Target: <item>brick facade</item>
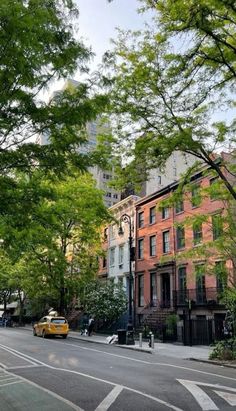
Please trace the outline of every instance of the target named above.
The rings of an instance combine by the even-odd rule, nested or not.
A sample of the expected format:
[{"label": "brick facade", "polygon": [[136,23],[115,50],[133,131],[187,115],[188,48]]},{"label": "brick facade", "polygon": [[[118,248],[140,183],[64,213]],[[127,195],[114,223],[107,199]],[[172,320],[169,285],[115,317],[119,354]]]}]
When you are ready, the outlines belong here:
[{"label": "brick facade", "polygon": [[[141,323],[151,317],[154,312],[178,313],[181,319],[187,311],[191,310],[191,318],[200,317],[213,320],[217,313],[224,315],[225,311],[223,306],[219,302],[218,283],[215,275],[211,275],[206,271],[197,277],[196,273],[200,270],[205,270],[206,257],[197,255],[190,257],[184,256],[184,252],[195,249],[203,244],[213,240],[213,233],[212,218],[220,218],[220,214],[224,212],[224,202],[213,199],[208,195],[200,197],[200,204],[192,205],[192,191],[186,192],[183,197],[183,210],[168,206],[165,211],[158,209],[162,201],[169,198],[176,189],[179,183],[174,183],[155,193],[138,201],[136,205],[137,226],[136,241],[135,301],[137,323]],[[201,191],[210,186],[212,177],[199,173],[192,182],[192,186],[199,186]],[[192,223],[181,225],[188,217],[208,215],[207,219],[193,231]],[[212,262],[213,271],[216,264],[222,260],[212,248],[212,255],[206,260]],[[230,262],[226,262],[226,266],[230,267]],[[180,231],[184,226],[184,233]],[[155,207],[155,217],[153,211]],[[180,227],[178,232],[178,223]]]}]

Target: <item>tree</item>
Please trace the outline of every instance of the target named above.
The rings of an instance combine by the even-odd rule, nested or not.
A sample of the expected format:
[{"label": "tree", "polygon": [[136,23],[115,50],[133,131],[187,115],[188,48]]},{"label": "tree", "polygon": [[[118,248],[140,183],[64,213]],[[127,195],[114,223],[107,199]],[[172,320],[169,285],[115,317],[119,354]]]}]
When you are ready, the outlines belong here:
[{"label": "tree", "polygon": [[9,275],[11,271],[11,262],[7,257],[3,249],[0,249],[0,300],[4,307],[3,310],[5,314],[7,307],[7,305],[10,301],[11,296],[13,291],[9,283]]},{"label": "tree", "polygon": [[[103,202],[102,192],[95,188],[95,183],[89,174],[79,174],[68,177],[61,181],[40,179],[41,172],[36,170],[30,179],[23,174],[18,177],[18,184],[27,199],[29,193],[35,201],[38,197],[38,202],[34,201],[32,206],[21,211],[22,224],[18,217],[9,219],[9,214],[0,218],[1,232],[5,240],[4,244],[12,265],[12,274],[9,279],[14,289],[21,290],[28,298],[48,301],[48,297],[51,297],[51,304],[57,303],[57,309],[63,314],[70,300],[79,292],[80,282],[93,278],[97,270],[97,259],[101,252],[100,238],[101,226],[111,218]],[[35,282],[39,286],[35,288]]]},{"label": "tree", "polygon": [[127,298],[124,290],[121,284],[117,284],[110,282],[102,283],[101,281],[97,280],[86,287],[83,301],[81,301],[85,308],[86,312],[93,314],[97,320],[102,320],[111,323],[119,319],[119,318],[127,309]]},{"label": "tree", "polygon": [[[86,122],[95,118],[103,109],[107,99],[103,96],[98,96],[93,92],[89,79],[79,83],[73,93],[67,90],[59,94],[53,102],[48,104],[43,101],[44,94],[53,82],[67,78],[79,69],[81,75],[88,72],[87,63],[92,56],[92,52],[76,39],[75,33],[77,26],[78,11],[73,0],[2,0],[0,8],[1,33],[0,42],[0,53],[1,59],[0,78],[2,86],[0,93],[0,110],[1,114],[0,133],[0,164],[1,180],[13,169],[17,168],[29,172],[32,168],[40,167],[44,170],[51,170],[63,171],[71,162],[83,170],[95,160],[91,156],[79,153],[78,147],[86,141],[85,130]],[[50,144],[44,147],[34,143],[36,137],[43,133],[48,135]]]},{"label": "tree", "polygon": [[215,161],[215,154],[224,148],[232,150],[235,146],[235,117],[231,110],[235,103],[233,94],[235,89],[235,73],[234,68],[236,55],[235,50],[236,11],[231,1],[217,1],[202,0],[197,2],[181,0],[158,1],[146,0],[143,4],[157,11],[153,25],[140,32],[119,32],[113,52],[105,55],[106,70],[105,75],[106,84],[110,84],[111,111],[117,124],[114,145],[117,149],[118,163],[124,156],[124,150],[127,157],[132,160],[127,169],[122,171],[123,177],[134,176],[134,170],[146,178],[149,169],[162,166],[171,153],[176,150],[192,154],[201,162],[205,163],[215,170],[224,183],[232,198],[236,199],[236,191],[227,173],[229,169],[232,174],[236,171],[225,162],[220,165]]}]

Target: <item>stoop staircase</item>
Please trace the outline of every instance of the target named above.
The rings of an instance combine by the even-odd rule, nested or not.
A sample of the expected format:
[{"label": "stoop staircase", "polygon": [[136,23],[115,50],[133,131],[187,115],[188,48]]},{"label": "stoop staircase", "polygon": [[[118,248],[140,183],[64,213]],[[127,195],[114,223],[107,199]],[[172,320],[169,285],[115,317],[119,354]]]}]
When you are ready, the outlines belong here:
[{"label": "stoop staircase", "polygon": [[166,318],[170,315],[175,313],[175,311],[171,308],[164,308],[160,309],[160,308],[155,310],[150,313],[145,317],[144,318],[144,322],[151,328],[155,328],[159,325],[165,324],[166,320]]}]

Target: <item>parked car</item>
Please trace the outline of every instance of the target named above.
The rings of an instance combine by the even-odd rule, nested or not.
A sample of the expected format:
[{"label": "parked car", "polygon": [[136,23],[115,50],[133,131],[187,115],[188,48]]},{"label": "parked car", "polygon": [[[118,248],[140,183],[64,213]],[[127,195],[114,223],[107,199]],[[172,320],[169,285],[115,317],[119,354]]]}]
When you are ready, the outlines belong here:
[{"label": "parked car", "polygon": [[69,328],[67,320],[63,317],[55,316],[57,317],[51,316],[46,316],[42,318],[39,321],[33,325],[33,335],[36,336],[42,336],[43,338],[49,336],[54,336],[58,335],[63,337],[64,339],[67,338],[68,332],[69,332]]}]

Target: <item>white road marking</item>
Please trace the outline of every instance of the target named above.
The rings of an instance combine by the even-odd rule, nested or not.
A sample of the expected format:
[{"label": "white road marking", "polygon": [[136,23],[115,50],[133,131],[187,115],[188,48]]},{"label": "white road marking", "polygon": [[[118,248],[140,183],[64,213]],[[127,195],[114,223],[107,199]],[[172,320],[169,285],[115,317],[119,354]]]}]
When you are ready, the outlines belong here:
[{"label": "white road marking", "polygon": [[196,383],[189,381],[182,380],[178,380],[192,395],[203,411],[219,410],[219,409],[216,405],[211,399]]},{"label": "white road marking", "polygon": [[[72,346],[74,347],[97,352],[115,357],[122,358],[127,360],[134,361],[147,364],[148,365],[156,365],[175,368],[212,376],[217,377],[222,379],[226,379],[236,381],[236,378],[229,377],[219,374],[212,373],[198,370],[187,367],[179,366],[171,364],[161,363],[157,362],[153,363],[148,361],[140,360],[129,357],[116,354],[108,353],[105,351],[83,347],[78,344],[63,343],[66,345]],[[37,363],[48,368],[60,371],[71,373],[82,376],[114,386],[117,385],[112,382],[97,378],[90,375],[67,369],[54,367],[35,359],[32,357],[13,349],[10,349],[24,358],[33,361],[37,361]],[[122,388],[138,394],[153,400],[154,401],[164,405],[175,411],[184,411],[168,403],[150,395],[148,395],[140,391],[130,388],[126,386],[121,386]],[[226,389],[226,390],[236,392],[236,389],[222,386],[209,384],[198,382],[189,381],[189,383],[194,383],[200,385],[217,388]],[[3,349],[9,349],[1,344],[0,344]],[[24,380],[30,383],[35,384],[26,379]],[[213,408],[215,410],[219,408]]]},{"label": "white road marking", "polygon": [[[233,405],[236,405],[236,395],[235,394],[231,394],[222,390],[222,389],[228,391],[232,393],[236,393],[236,388],[232,388],[230,387],[217,384],[211,384],[200,382],[185,380],[177,379],[194,397],[202,409],[202,410],[206,411],[217,410],[219,409],[216,405],[211,399],[199,386],[209,387],[215,389],[213,391],[223,398],[231,405],[230,400],[233,404],[234,400],[235,402]],[[220,391],[217,390],[219,389]]]},{"label": "white road marking", "polygon": [[123,389],[123,387],[119,385],[118,385],[113,388],[113,389],[104,399],[95,410],[96,411],[107,411],[111,405],[112,405]]},{"label": "white road marking", "polygon": [[236,406],[236,395],[234,394],[223,391],[218,391],[214,390],[215,393],[217,394],[226,401],[229,405],[234,406]]},{"label": "white road marking", "polygon": [[7,370],[24,369],[27,368],[35,368],[45,366],[43,365],[36,364],[32,365],[27,365],[15,366],[7,367]]},{"label": "white road marking", "polygon": [[[144,360],[136,359],[131,357],[115,354],[100,350],[81,346],[78,344],[65,343],[54,340],[55,341],[44,339],[43,342],[46,343],[46,342],[55,344],[56,343],[64,345],[72,346],[78,348],[78,347],[84,350],[96,352],[108,355],[113,357],[120,358],[131,361],[141,363],[148,365],[155,366],[155,365],[160,366],[173,368],[194,372],[200,374],[216,377],[233,381],[236,381],[236,378],[225,376],[225,375],[208,372],[207,371],[197,370],[193,368],[175,365],[173,364],[164,363],[160,362],[152,362]],[[37,361],[37,363],[43,365],[41,366],[46,366],[48,365],[27,355],[22,353],[22,357],[23,356],[32,360]],[[2,365],[4,369],[8,368],[6,366]],[[11,348],[9,349],[17,352],[19,352]],[[4,347],[1,343],[0,346]]]},{"label": "white road marking", "polygon": [[[20,355],[19,355],[17,351],[11,348],[9,348],[0,344],[0,348],[2,348],[6,351],[7,351],[12,354],[22,359],[24,356],[24,354]],[[34,365],[36,364],[36,363],[28,359],[25,359],[25,360]]]},{"label": "white road marking", "polygon": [[[41,364],[39,365],[44,365],[44,363],[32,357],[18,351],[12,348],[7,347],[1,344],[0,343],[0,348],[1,348],[10,353],[24,360],[29,362],[30,363],[35,366],[36,365]],[[9,368],[5,366],[4,368]]]},{"label": "white road marking", "polygon": [[[185,411],[169,403],[151,395],[146,394],[142,392],[131,388],[127,386],[120,385],[122,388],[140,395],[150,399],[160,404],[161,404],[174,411]],[[115,386],[118,385],[114,383],[106,380],[102,379],[86,374],[75,371],[62,368],[54,367],[42,362],[40,362],[41,364],[50,369],[56,370],[57,371],[61,371],[85,377],[96,381],[103,382],[109,385]],[[24,380],[32,385],[36,386],[46,391],[48,391],[44,388],[40,386],[25,378],[22,377],[20,378]],[[23,354],[23,356],[25,356],[31,359],[31,360],[35,360],[33,358],[27,355]],[[75,410],[80,411],[84,411],[79,408],[74,408]],[[52,395],[57,396],[53,392],[49,391],[49,393]],[[16,351],[19,355],[22,354],[18,351],[14,350],[15,353]],[[0,347],[2,347],[1,343]],[[75,404],[73,405],[76,407]]]},{"label": "white road marking", "polygon": [[[160,362],[152,362],[144,360],[142,360],[130,357],[117,354],[110,353],[96,349],[89,348],[78,345],[80,344],[63,343],[61,343],[66,345],[71,346],[85,350],[96,352],[123,359],[128,360],[135,362],[142,363],[147,365],[156,366],[154,365],[179,369],[193,372],[201,374],[208,375],[215,377],[217,377],[234,381],[236,381],[236,378],[225,376],[221,374],[218,374],[200,370],[197,370],[193,368],[175,365],[173,364],[164,363]],[[55,341],[55,343],[59,343],[59,341]]]},{"label": "white road marking", "polygon": [[10,376],[6,377],[5,375],[5,378],[0,380],[0,387],[2,384],[3,383],[7,381],[11,381],[16,379],[19,377],[14,376]]},{"label": "white road marking", "polygon": [[18,380],[16,381],[11,382],[4,384],[0,385],[0,388],[11,385],[21,383],[23,383],[23,381]]},{"label": "white road marking", "polygon": [[17,377],[13,374],[6,371],[6,375],[12,376],[14,378],[18,378],[18,380],[4,385],[0,385],[0,388],[13,384],[18,383],[24,383],[29,384],[46,393],[64,403],[72,408],[73,410],[78,411],[84,411],[84,410],[75,404],[68,400],[55,393],[54,392],[47,389],[21,376],[17,376]]}]

